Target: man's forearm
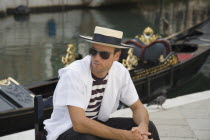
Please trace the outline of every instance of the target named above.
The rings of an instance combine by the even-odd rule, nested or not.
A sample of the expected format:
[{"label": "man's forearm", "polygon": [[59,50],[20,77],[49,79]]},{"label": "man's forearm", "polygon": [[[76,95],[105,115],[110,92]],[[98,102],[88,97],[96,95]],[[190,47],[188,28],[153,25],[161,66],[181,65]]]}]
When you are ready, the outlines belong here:
[{"label": "man's forearm", "polygon": [[145,124],[148,128],[149,119],[149,115],[145,107],[139,102],[136,102],[138,103],[134,103],[136,104],[132,107],[131,108],[133,112],[133,117],[134,121],[137,125],[141,125]]},{"label": "man's forearm", "polygon": [[147,110],[143,107],[142,107],[138,109],[133,112],[133,118],[136,124],[138,125],[142,123],[144,123],[148,124],[149,122],[149,116]]}]

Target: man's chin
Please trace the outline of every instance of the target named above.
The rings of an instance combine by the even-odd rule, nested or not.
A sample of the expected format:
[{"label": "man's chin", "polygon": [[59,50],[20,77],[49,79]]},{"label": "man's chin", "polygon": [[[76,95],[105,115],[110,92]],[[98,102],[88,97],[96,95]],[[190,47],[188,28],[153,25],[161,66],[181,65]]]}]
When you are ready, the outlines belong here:
[{"label": "man's chin", "polygon": [[94,72],[98,73],[102,73],[103,71],[99,69],[94,69]]},{"label": "man's chin", "polygon": [[105,72],[105,70],[99,69],[95,69],[91,71],[94,73],[96,73],[101,74]]}]

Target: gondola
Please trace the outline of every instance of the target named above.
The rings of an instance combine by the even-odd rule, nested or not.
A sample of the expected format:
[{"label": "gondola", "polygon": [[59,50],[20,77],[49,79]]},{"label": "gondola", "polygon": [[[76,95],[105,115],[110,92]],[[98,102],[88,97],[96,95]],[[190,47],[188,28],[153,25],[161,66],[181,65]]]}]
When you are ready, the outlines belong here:
[{"label": "gondola", "polygon": [[[184,31],[170,36],[164,39],[159,39],[149,43],[149,45],[140,40],[141,36],[137,36],[136,38],[124,42],[134,47],[128,51],[123,51],[120,60],[129,70],[132,78],[140,98],[143,103],[146,103],[163,94],[171,89],[182,85],[191,79],[195,75],[197,74],[209,55],[210,51],[210,43],[208,39],[210,34],[210,19],[208,19],[203,22],[192,27]],[[1,105],[0,110],[0,136],[2,136],[34,128],[34,122],[33,99],[35,95],[42,95],[46,98],[52,95],[59,79],[56,78],[28,85],[21,85],[12,78],[8,78],[8,79],[0,81],[0,101]],[[158,45],[162,45],[162,49],[164,53],[155,58],[150,58],[151,53],[154,53]],[[133,64],[129,64],[130,58],[136,58]],[[49,109],[45,115],[49,115],[52,109]],[[135,61],[139,59],[139,62]]]}]

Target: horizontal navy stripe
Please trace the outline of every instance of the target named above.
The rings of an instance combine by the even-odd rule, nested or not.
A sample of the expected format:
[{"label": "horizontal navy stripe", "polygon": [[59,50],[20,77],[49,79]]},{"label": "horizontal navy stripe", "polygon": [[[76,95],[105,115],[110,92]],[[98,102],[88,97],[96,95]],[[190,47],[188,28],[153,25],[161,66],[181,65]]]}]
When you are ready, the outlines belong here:
[{"label": "horizontal navy stripe", "polygon": [[[88,108],[94,108],[98,106],[100,106],[101,102],[98,102],[94,105],[88,105]],[[92,110],[92,112],[93,112],[93,111]]]},{"label": "horizontal navy stripe", "polygon": [[98,111],[99,113],[100,107],[99,105],[97,108],[92,111],[90,111],[86,110],[86,114],[90,116],[90,114],[97,114]]},{"label": "horizontal navy stripe", "polygon": [[103,83],[103,85],[107,83],[107,80],[103,80],[101,81],[93,81],[93,86],[98,85],[102,85]]},{"label": "horizontal navy stripe", "polygon": [[97,118],[97,116],[98,114],[94,116],[86,116],[89,118],[93,119]]},{"label": "horizontal navy stripe", "polygon": [[92,91],[92,95],[94,95],[98,93],[103,93],[105,89],[106,88],[101,88],[103,89],[96,89]]},{"label": "horizontal navy stripe", "polygon": [[97,97],[93,99],[90,99],[90,102],[94,102],[96,100],[102,100],[103,96],[99,96],[101,97]]}]

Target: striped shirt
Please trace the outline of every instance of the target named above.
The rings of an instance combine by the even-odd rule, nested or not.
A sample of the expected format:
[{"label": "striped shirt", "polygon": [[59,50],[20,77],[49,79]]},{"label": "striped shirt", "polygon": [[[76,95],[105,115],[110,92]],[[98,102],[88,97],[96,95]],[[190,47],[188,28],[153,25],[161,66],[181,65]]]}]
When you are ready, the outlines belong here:
[{"label": "striped shirt", "polygon": [[87,108],[86,112],[85,112],[87,117],[92,119],[96,119],[98,115],[100,108],[103,96],[107,82],[108,78],[108,75],[107,75],[103,78],[98,78],[92,74],[93,81],[92,88],[92,92],[89,104]]}]

